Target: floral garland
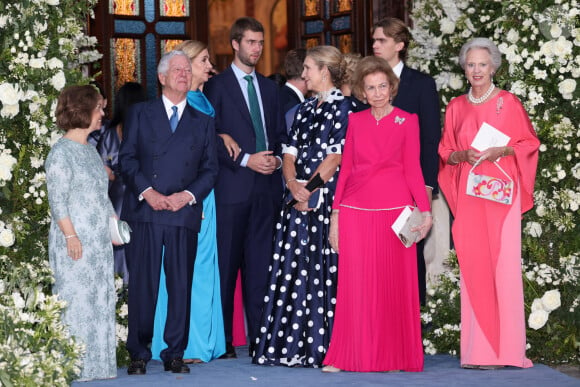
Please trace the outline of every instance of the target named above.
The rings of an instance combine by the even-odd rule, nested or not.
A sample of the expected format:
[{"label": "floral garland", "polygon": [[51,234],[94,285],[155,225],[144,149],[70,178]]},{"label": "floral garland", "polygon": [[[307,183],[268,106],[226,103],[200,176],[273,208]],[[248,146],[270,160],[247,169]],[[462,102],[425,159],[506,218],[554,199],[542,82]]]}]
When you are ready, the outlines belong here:
[{"label": "floral garland", "polygon": [[[457,56],[462,45],[470,38],[480,36],[492,39],[503,54],[503,63],[495,77],[497,85],[517,95],[526,109],[542,143],[534,196],[535,208],[526,214],[523,221],[522,247],[524,292],[528,322],[528,357],[550,363],[579,362],[580,322],[578,318],[580,263],[580,143],[579,114],[580,94],[576,81],[580,75],[580,29],[578,23],[580,12],[577,0],[515,0],[511,1],[419,0],[414,2],[412,14],[415,45],[410,51],[410,65],[434,76],[440,93],[443,114],[448,101],[466,91],[468,85],[458,64]],[[425,352],[458,354],[460,324],[458,294],[458,272],[456,258],[452,253],[449,260],[450,269],[429,292],[431,298],[422,316],[424,321],[431,323],[432,328],[424,337]]]},{"label": "floral garland", "polygon": [[68,386],[80,370],[83,347],[72,339],[60,319],[66,304],[51,294],[52,275],[47,258],[47,244],[49,216],[43,163],[50,147],[61,134],[55,127],[54,111],[58,94],[66,84],[88,82],[81,72],[82,64],[92,62],[101,57],[95,49],[96,39],[86,36],[83,31],[86,19],[97,0],[20,0],[4,2],[0,11],[0,276],[0,371],[0,385],[41,385]]}]

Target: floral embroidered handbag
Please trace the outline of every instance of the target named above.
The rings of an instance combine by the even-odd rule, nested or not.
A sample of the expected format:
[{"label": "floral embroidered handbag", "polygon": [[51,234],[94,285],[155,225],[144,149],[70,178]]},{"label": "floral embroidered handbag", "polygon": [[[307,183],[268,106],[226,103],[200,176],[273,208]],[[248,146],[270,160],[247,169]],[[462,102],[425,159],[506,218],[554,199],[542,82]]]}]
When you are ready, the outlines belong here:
[{"label": "floral embroidered handbag", "polygon": [[469,171],[466,194],[472,196],[508,205],[512,204],[514,183],[510,176],[505,172],[497,162],[493,162],[507,178],[508,180],[490,176],[475,173],[474,169],[483,161],[481,157]]}]

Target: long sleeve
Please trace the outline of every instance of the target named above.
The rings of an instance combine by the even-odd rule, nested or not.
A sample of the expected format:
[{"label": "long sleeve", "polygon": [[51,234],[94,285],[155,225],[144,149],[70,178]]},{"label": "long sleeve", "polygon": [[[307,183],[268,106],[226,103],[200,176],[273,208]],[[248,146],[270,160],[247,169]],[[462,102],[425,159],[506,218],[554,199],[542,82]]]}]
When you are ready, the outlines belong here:
[{"label": "long sleeve", "polygon": [[337,209],[339,208],[343,197],[345,187],[353,170],[354,150],[354,133],[357,131],[356,124],[349,120],[348,128],[346,132],[346,137],[344,147],[342,152],[341,167],[339,175],[332,208]]},{"label": "long sleeve", "polygon": [[420,163],[420,139],[418,117],[414,113],[408,117],[409,122],[405,131],[405,138],[403,156],[403,164],[405,179],[415,202],[421,211],[429,211],[430,207],[425,189],[425,185]]},{"label": "long sleeve", "polygon": [[70,184],[72,180],[72,171],[70,167],[67,163],[67,159],[63,153],[61,147],[55,146],[51,151],[45,163],[48,197],[52,219],[57,222],[65,218],[70,217],[69,208],[69,196],[72,191]]}]

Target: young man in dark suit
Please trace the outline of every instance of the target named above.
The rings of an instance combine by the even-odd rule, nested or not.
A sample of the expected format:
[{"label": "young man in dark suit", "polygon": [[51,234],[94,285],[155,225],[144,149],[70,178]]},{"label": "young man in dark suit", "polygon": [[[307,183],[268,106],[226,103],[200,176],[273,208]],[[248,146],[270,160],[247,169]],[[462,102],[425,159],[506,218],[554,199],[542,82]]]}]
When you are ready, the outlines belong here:
[{"label": "young man in dark suit", "polygon": [[264,29],[260,22],[250,17],[244,17],[235,21],[231,29],[230,40],[234,53],[233,63],[225,70],[208,81],[203,89],[216,112],[216,131],[230,135],[239,145],[242,151],[233,159],[222,144],[218,143],[218,152],[220,168],[215,190],[217,222],[218,256],[220,275],[222,304],[226,342],[226,353],[223,358],[237,357],[232,344],[232,324],[234,291],[238,270],[242,271],[242,286],[250,347],[251,351],[256,335],[268,280],[268,269],[272,256],[272,243],[275,221],[282,201],[281,158],[281,142],[285,133],[283,113],[279,104],[279,86],[255,71],[255,67],[262,53],[264,42]]},{"label": "young man in dark suit", "polygon": [[128,221],[132,230],[131,241],[125,248],[129,274],[128,329],[127,347],[132,360],[128,370],[129,375],[141,375],[146,373],[146,364],[151,358],[151,346],[161,264],[163,258],[168,297],[167,318],[164,335],[168,347],[161,352],[165,370],[175,373],[189,373],[189,368],[183,362],[183,354],[188,341],[191,291],[198,236],[202,217],[202,202],[214,186],[218,171],[214,120],[187,105],[186,97],[192,78],[191,62],[181,50],[163,55],[158,66],[158,77],[162,87],[162,98],[133,105],[130,110],[124,128],[124,136],[119,155],[121,169],[127,188],[125,192],[122,219]]},{"label": "young man in dark suit", "polygon": [[285,57],[284,64],[285,75],[287,80],[285,84],[281,89],[281,101],[282,111],[285,113],[293,107],[304,101],[307,90],[306,84],[301,75],[303,71],[303,64],[306,54],[306,49],[302,48],[289,50]]},{"label": "young man in dark suit", "polygon": [[[418,115],[420,128],[420,159],[428,196],[430,200],[438,193],[438,187],[437,178],[439,161],[438,156],[438,146],[441,135],[441,124],[439,98],[434,79],[428,75],[406,66],[404,62],[406,58],[411,35],[407,26],[401,20],[394,18],[386,18],[376,23],[373,29],[373,51],[375,56],[381,57],[387,61],[400,80],[398,93],[392,104],[401,109]],[[425,261],[423,252],[424,240],[417,244],[418,273],[419,277],[419,292],[421,305],[425,305],[426,287],[426,276]]]}]

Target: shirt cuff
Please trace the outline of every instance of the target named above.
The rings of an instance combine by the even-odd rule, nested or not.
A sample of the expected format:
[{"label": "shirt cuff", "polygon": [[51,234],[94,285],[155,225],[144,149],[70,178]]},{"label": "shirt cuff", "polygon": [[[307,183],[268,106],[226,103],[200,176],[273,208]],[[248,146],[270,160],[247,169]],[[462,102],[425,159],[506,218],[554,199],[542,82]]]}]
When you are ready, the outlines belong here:
[{"label": "shirt cuff", "polygon": [[249,161],[250,154],[246,153],[245,153],[242,159],[240,164],[242,167],[246,167],[247,165],[248,159]]},{"label": "shirt cuff", "polygon": [[197,203],[196,199],[194,194],[193,194],[189,191],[188,190],[184,190],[184,192],[186,192],[191,195],[192,199],[192,200],[188,202],[189,205],[193,205]]},{"label": "shirt cuff", "polygon": [[282,147],[282,153],[285,154],[290,154],[294,156],[295,157],[297,157],[298,150],[297,148],[292,146],[288,146],[283,144]]},{"label": "shirt cuff", "polygon": [[138,197],[139,202],[140,201],[144,200],[143,194],[149,190],[153,189],[151,188],[153,187],[149,187],[147,188],[143,191],[142,191]]}]

